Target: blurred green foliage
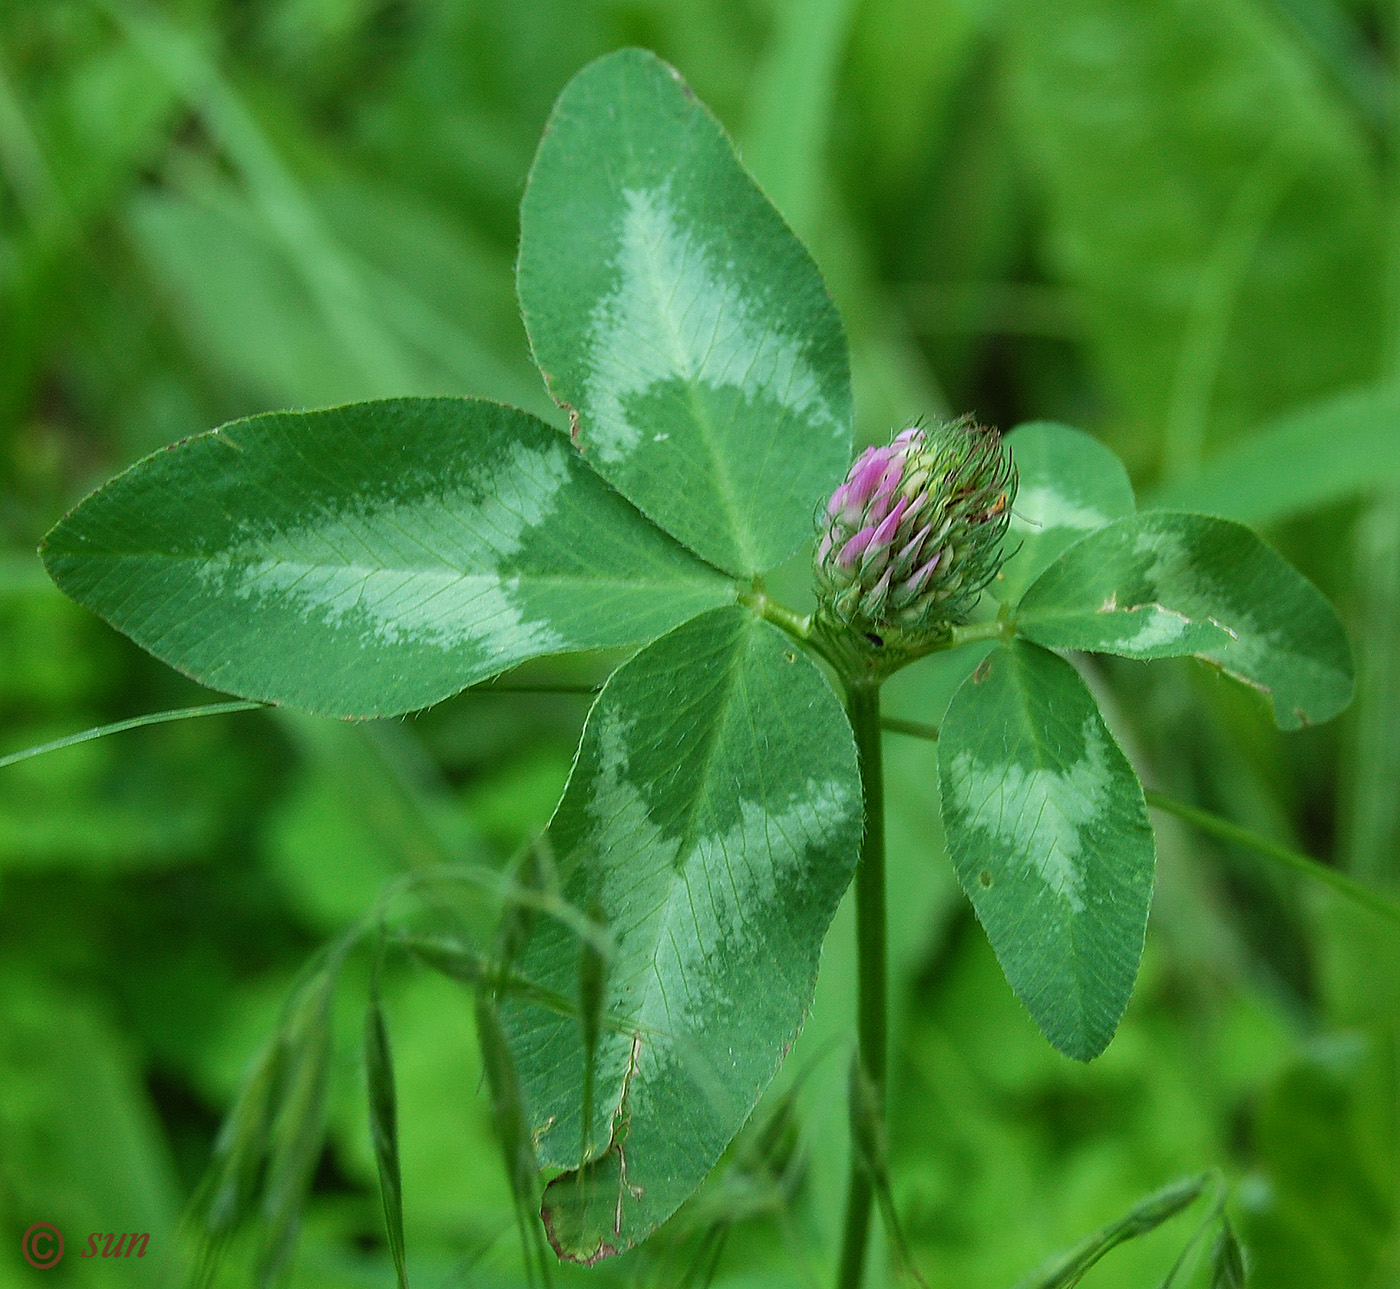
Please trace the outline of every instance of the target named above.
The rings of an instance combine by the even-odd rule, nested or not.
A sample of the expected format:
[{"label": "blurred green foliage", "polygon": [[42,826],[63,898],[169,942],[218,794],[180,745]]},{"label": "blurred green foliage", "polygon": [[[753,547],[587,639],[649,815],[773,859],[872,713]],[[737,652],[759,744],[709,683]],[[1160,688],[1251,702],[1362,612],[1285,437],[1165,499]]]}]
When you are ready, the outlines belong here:
[{"label": "blurred green foliage", "polygon": [[[91,486],[144,453],[239,414],[397,393],[482,393],[555,416],[529,364],[512,292],[517,200],[550,101],[584,61],[627,42],[648,45],[677,65],[733,131],[754,171],[821,263],[852,335],[859,431],[867,441],[916,416],[971,409],[1006,428],[1037,417],[1084,425],[1125,456],[1140,494],[1257,522],[1344,610],[1361,665],[1358,702],[1336,726],[1279,736],[1254,697],[1192,663],[1103,665],[1090,679],[1146,780],[1381,885],[1400,885],[1400,296],[1395,269],[1400,163],[1394,84],[1399,15],[1378,0],[166,0],[0,0],[0,755],[92,724],[199,700],[199,692],[50,590],[32,552],[46,528]],[[310,954],[365,913],[388,880],[449,859],[501,865],[539,830],[559,796],[587,703],[580,697],[467,694],[411,721],[355,726],[262,712],[141,730],[0,770],[0,1288],[31,1283],[18,1238],[31,1221],[55,1222],[70,1242],[52,1285],[154,1283],[155,1263],[78,1262],[88,1229],[146,1230],[166,1257],[225,1110]],[[1119,1038],[1087,1069],[1053,1054],[1013,999],[953,882],[939,829],[934,749],[893,735],[888,739],[895,1034],[891,1183],[914,1257],[931,1285],[1004,1289],[1174,1177],[1219,1167],[1260,1287],[1382,1289],[1400,1276],[1400,970],[1391,930],[1159,818],[1159,884],[1143,978]],[[562,1281],[677,1284],[719,1250],[717,1284],[824,1284],[839,1220],[854,963],[849,908],[829,936],[816,1009],[786,1071],[720,1174],[647,1251]],[[466,990],[390,958],[382,989],[395,1058],[409,1275],[425,1285],[519,1284],[520,1255]],[[311,1287],[391,1283],[359,1059],[368,964],[353,962],[337,996],[324,1146],[292,1283]],[[1101,1289],[1160,1284],[1199,1217],[1189,1214],[1109,1255],[1083,1282]],[[936,723],[966,665],[960,658],[905,672],[888,689],[890,713]],[[601,671],[586,660],[535,674],[585,682]],[[1208,1245],[1187,1278],[1209,1283]],[[247,1279],[236,1249],[227,1282]]]}]

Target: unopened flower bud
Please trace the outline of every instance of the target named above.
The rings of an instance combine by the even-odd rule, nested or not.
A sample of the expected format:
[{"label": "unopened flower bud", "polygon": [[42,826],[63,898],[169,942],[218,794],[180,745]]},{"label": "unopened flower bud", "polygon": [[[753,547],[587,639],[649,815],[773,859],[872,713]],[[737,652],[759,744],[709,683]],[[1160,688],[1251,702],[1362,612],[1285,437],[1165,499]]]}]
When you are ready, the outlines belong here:
[{"label": "unopened flower bud", "polygon": [[892,633],[907,647],[918,649],[966,620],[984,587],[995,577],[1003,558],[1001,549],[1016,488],[1016,471],[998,432],[965,418],[951,424],[904,429],[886,446],[865,449],[817,519],[819,537],[815,565],[820,617],[831,627],[852,631],[881,643]]}]

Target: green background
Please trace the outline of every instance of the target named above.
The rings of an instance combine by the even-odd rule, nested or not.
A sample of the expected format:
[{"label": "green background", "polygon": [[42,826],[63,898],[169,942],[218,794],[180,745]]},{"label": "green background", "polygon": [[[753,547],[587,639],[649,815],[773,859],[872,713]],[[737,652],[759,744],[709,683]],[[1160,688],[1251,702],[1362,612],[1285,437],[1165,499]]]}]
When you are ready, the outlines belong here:
[{"label": "green background", "polygon": [[[518,199],[550,102],[583,62],[625,43],[645,44],[675,63],[738,141],[744,158],[825,272],[851,338],[858,439],[870,442],[918,416],[970,410],[1004,428],[1039,418],[1085,427],[1125,458],[1139,497],[1253,522],[1341,608],[1358,656],[1358,700],[1337,723],[1282,736],[1253,695],[1191,660],[1095,662],[1089,678],[1112,728],[1146,781],[1384,885],[1400,880],[1400,291],[1392,6],[1349,0],[254,0],[162,5],[20,0],[0,17],[0,754],[105,721],[200,700],[203,693],[48,588],[33,547],[84,492],[149,450],[241,415],[388,394],[486,394],[561,423],[529,361],[512,289]],[[166,1251],[234,1089],[308,954],[364,911],[392,876],[451,857],[500,865],[541,828],[562,788],[586,706],[581,698],[465,695],[411,720],[355,725],[261,712],[148,729],[0,770],[0,1286],[155,1283],[158,1265],[79,1261],[87,1230],[147,1230]],[[1394,933],[1158,816],[1159,873],[1143,975],[1117,1039],[1086,1069],[1053,1053],[1013,997],[957,885],[939,833],[933,749],[888,737],[894,998],[893,1187],[915,1257],[931,1285],[1007,1289],[1045,1258],[1185,1171],[1222,1167],[1261,1286],[1388,1286],[1400,1272],[1396,1051],[1400,1046],[1400,978]],[[464,990],[392,963],[383,987],[397,1067],[410,1273],[419,1284],[519,1284],[519,1257]],[[730,1225],[719,1283],[825,1284],[844,1182],[844,1096],[854,968],[849,907],[829,935],[814,1014],[768,1104],[802,1073],[789,1187],[744,1187],[753,1144],[648,1251],[561,1281],[677,1284],[710,1223]],[[365,979],[357,963],[342,994],[330,1117],[293,1283],[326,1287],[389,1283],[357,1055]],[[1189,1216],[1101,1264],[1088,1286],[1157,1286],[1192,1228]],[[966,667],[961,657],[902,674],[887,689],[890,714],[937,722]],[[18,1237],[35,1220],[63,1228],[69,1256],[45,1274],[24,1265]],[[550,680],[601,678],[612,658],[531,669]],[[778,580],[804,595],[802,557]]]}]

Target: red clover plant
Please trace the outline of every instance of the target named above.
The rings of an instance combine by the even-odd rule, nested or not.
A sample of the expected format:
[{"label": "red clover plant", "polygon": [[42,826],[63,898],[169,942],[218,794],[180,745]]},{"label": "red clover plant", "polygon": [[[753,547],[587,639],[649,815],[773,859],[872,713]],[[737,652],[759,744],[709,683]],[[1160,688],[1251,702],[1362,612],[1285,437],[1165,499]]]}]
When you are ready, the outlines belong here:
[{"label": "red clover plant", "polygon": [[[1141,785],[1071,658],[1079,651],[1149,659],[1193,654],[1255,688],[1285,729],[1332,718],[1351,698],[1352,662],[1339,621],[1315,588],[1243,526],[1201,515],[1138,509],[1122,465],[1086,434],[1054,424],[1025,425],[1004,437],[969,420],[908,427],[852,460],[852,402],[843,326],[813,261],[741,166],[717,122],[668,65],[632,49],[590,64],[564,90],[543,137],[523,201],[517,289],[533,353],[568,430],[480,399],[403,399],[256,416],[173,446],[122,473],[56,525],[42,552],[55,582],[150,651],[205,684],[253,700],[351,719],[415,711],[539,656],[624,646],[632,652],[597,695],[555,817],[507,887],[503,926],[489,949],[456,935],[396,935],[384,940],[474,985],[488,1082],[512,1186],[534,1217],[559,1257],[589,1264],[642,1242],[698,1189],[753,1110],[797,1036],[813,997],[823,937],[854,876],[861,970],[851,1183],[839,1283],[861,1283],[871,1205],[881,1198],[886,1028],[880,682],[929,653],[962,650],[965,677],[941,725],[937,793],[955,870],[1015,992],[1056,1049],[1086,1061],[1108,1046],[1135,985],[1153,886],[1154,841]],[[328,982],[349,948],[343,940],[312,966],[221,1136],[203,1212],[211,1235],[230,1233],[266,1194],[290,1196],[306,1185],[326,1073]],[[404,1277],[391,1052],[376,992],[365,1047],[391,1251]],[[816,512],[816,611],[808,618],[773,601],[763,577],[810,541]],[[265,1270],[281,1267],[295,1228],[295,1207],[274,1205]]]}]

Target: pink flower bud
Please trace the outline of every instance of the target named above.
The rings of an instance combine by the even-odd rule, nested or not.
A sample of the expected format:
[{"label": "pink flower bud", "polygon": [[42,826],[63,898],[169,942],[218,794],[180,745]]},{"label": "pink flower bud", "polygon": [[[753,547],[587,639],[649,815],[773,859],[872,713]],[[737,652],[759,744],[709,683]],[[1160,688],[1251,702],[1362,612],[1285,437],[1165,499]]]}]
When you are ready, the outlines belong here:
[{"label": "pink flower bud", "polygon": [[882,639],[892,630],[912,638],[931,639],[968,617],[983,587],[996,575],[1016,484],[1016,470],[997,432],[965,419],[928,428],[913,425],[898,432],[888,445],[864,449],[818,518],[819,538],[815,559],[820,618],[869,638]]},{"label": "pink flower bud", "polygon": [[874,527],[865,527],[849,538],[843,545],[836,558],[836,564],[848,572],[855,567],[861,556],[870,544],[875,532]]}]

